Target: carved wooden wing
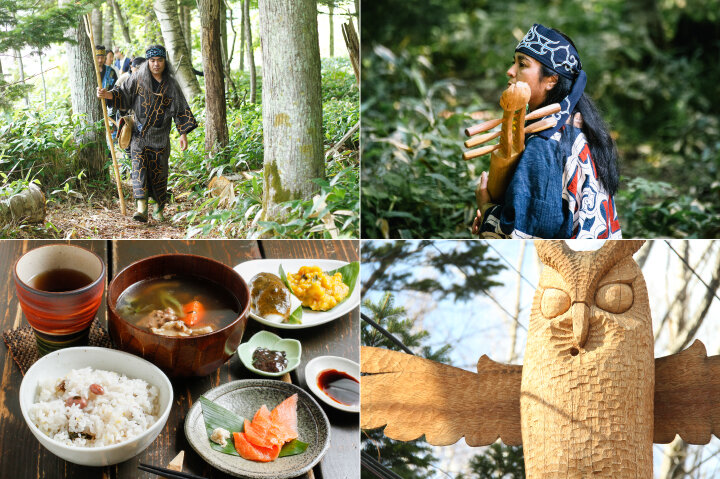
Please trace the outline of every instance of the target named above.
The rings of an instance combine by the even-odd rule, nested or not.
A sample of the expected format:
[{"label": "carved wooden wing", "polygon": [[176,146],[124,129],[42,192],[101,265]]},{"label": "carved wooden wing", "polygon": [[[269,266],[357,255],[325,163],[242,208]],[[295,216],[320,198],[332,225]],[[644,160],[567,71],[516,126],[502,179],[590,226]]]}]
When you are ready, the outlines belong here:
[{"label": "carved wooden wing", "polygon": [[713,433],[720,438],[720,356],[707,357],[706,349],[701,341],[697,340],[687,349],[674,355],[655,359],[655,370],[654,443],[670,443],[677,433],[685,441],[691,444],[708,444]]},{"label": "carved wooden wing", "polygon": [[520,420],[520,394],[522,366],[506,365],[497,363],[484,356],[478,361],[478,374],[415,356],[379,348],[363,347],[361,351],[361,372],[366,374],[361,378],[361,428],[369,429],[385,426],[384,434],[392,439],[407,441],[416,439],[424,434],[428,443],[435,445],[447,445],[455,443],[464,436],[469,446],[489,445],[499,438],[507,445],[518,445],[522,442]]}]

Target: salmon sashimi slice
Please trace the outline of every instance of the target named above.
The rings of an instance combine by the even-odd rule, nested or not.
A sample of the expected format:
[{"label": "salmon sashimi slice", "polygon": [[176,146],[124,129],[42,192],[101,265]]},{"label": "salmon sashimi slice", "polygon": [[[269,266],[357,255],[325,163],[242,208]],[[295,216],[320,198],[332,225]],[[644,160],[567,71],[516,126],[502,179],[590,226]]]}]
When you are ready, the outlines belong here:
[{"label": "salmon sashimi slice", "polygon": [[283,401],[270,413],[270,421],[272,425],[270,433],[279,438],[282,444],[298,437],[297,426],[297,407],[298,395],[294,394]]},{"label": "salmon sashimi slice", "polygon": [[269,462],[275,460],[279,455],[281,449],[280,445],[269,447],[263,447],[257,446],[248,441],[245,433],[234,432],[233,435],[235,448],[239,455],[248,460],[263,462]]},{"label": "salmon sashimi slice", "polygon": [[272,425],[270,417],[271,413],[264,404],[256,413],[253,418],[252,422],[244,420],[244,432],[248,441],[257,446],[264,447],[269,447],[277,445],[282,445],[283,443],[277,435],[272,432]]}]

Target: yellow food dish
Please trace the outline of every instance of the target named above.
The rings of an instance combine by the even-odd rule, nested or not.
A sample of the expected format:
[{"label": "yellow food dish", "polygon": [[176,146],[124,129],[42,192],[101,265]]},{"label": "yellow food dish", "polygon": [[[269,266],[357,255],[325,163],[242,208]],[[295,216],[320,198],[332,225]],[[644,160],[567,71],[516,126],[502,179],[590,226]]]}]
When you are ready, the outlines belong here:
[{"label": "yellow food dish", "polygon": [[331,276],[322,271],[320,267],[314,266],[304,266],[296,273],[287,273],[287,280],[295,296],[302,302],[303,306],[309,307],[315,311],[327,311],[335,306],[349,294],[349,288],[346,284],[342,282],[342,274],[338,272]]}]

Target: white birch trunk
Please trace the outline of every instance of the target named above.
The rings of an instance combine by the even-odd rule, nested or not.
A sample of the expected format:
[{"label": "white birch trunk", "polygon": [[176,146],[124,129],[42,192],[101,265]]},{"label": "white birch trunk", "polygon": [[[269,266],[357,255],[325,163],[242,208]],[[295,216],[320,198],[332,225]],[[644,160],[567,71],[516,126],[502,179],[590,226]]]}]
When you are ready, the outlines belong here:
[{"label": "white birch trunk", "polygon": [[104,12],[103,16],[104,20],[103,29],[103,36],[105,43],[107,43],[106,47],[109,52],[112,48],[114,50],[113,38],[114,34],[114,20],[113,7],[109,0],[108,3],[103,6]]},{"label": "white birch trunk", "polygon": [[176,78],[182,90],[184,95],[188,101],[201,94],[201,92],[198,81],[193,72],[190,55],[180,25],[178,14],[178,7],[177,0],[154,0],[153,6],[161,28],[163,37],[171,62],[175,69]]}]

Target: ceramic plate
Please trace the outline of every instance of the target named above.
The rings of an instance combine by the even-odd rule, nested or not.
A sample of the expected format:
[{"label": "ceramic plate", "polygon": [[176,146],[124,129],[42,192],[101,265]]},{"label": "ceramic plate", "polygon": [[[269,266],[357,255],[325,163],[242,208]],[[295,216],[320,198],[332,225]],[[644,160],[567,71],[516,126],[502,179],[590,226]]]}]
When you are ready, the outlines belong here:
[{"label": "ceramic plate", "polygon": [[293,478],[306,472],[318,463],[329,447],[330,443],[330,425],[327,417],[322,409],[310,395],[297,386],[279,381],[266,379],[236,380],[202,394],[208,399],[245,418],[251,419],[257,410],[264,404],[271,410],[292,394],[298,393],[297,415],[298,419],[298,439],[309,444],[307,450],[299,455],[278,458],[274,461],[266,463],[256,462],[216,451],[210,447],[206,431],[200,402],[196,401],[186,416],[185,425],[185,434],[191,446],[204,460],[214,467],[233,476],[257,479],[278,479]]},{"label": "ceramic plate", "polygon": [[[343,261],[322,259],[262,259],[243,262],[234,268],[248,284],[255,275],[261,272],[268,272],[279,276],[279,265],[282,265],[285,273],[295,273],[303,266],[318,266],[324,271],[332,271],[349,263]],[[250,316],[261,323],[270,326],[283,329],[301,329],[315,326],[329,322],[350,312],[360,304],[360,282],[359,277],[354,289],[346,300],[328,311],[315,311],[305,308],[303,311],[302,324],[290,324],[267,320],[250,312]],[[293,304],[301,305],[299,301]],[[297,306],[292,305],[292,311]],[[297,300],[293,295],[293,300]]]},{"label": "ceramic plate", "polygon": [[307,363],[305,369],[305,378],[309,389],[321,400],[334,408],[349,412],[359,412],[359,400],[357,405],[351,406],[340,403],[329,396],[318,386],[318,377],[320,373],[326,370],[331,369],[346,373],[359,381],[360,375],[360,367],[358,363],[342,357],[330,356],[320,356]]},{"label": "ceramic plate", "polygon": [[[237,351],[238,356],[245,367],[249,370],[257,374],[270,377],[277,377],[290,372],[299,366],[302,348],[300,341],[288,338],[284,339],[268,331],[260,331],[254,335],[246,342],[241,344]],[[259,347],[261,347],[276,351],[284,351],[286,355],[287,365],[283,371],[277,372],[269,372],[257,369],[252,364],[253,353]]]}]

